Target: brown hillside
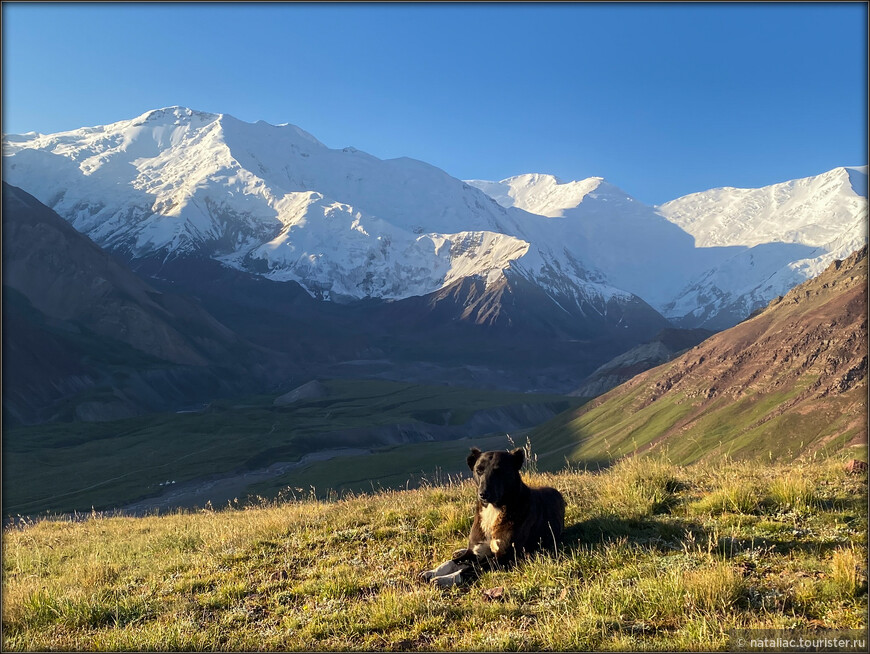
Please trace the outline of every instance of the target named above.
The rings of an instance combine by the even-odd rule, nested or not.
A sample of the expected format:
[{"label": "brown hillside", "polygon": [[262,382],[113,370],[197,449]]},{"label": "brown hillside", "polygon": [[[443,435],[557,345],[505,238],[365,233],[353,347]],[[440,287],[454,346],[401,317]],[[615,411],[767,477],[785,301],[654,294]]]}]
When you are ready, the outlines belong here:
[{"label": "brown hillside", "polygon": [[834,262],[824,273],[776,299],[757,315],[704,341],[673,361],[639,375],[551,425],[540,428],[538,435],[548,451],[561,440],[562,459],[573,442],[577,446],[569,458],[590,460],[641,452],[663,445],[687,462],[717,452],[753,456],[788,449],[793,453],[812,451],[839,437],[842,445],[866,443],[867,307],[867,246],[842,261]]},{"label": "brown hillside", "polygon": [[669,390],[685,390],[690,396],[709,401],[721,394],[735,399],[749,392],[770,392],[795,387],[801,378],[818,377],[793,403],[820,398],[847,391],[866,378],[867,364],[867,247],[844,260],[833,263],[822,275],[795,288],[785,296],[772,301],[761,314],[712,337],[679,358],[661,380],[654,374],[640,376],[628,384],[642,384],[651,377],[655,380],[644,402],[652,402]]}]

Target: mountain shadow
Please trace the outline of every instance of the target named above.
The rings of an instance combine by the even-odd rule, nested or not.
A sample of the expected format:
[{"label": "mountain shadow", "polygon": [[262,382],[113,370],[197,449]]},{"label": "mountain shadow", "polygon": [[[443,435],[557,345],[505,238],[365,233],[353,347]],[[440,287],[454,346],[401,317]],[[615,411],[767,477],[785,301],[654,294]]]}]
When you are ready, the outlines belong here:
[{"label": "mountain shadow", "polygon": [[114,419],[152,411],[176,408],[218,396],[237,393],[274,382],[293,368],[288,358],[246,342],[192,300],[153,288],[30,195],[3,183],[3,417],[11,424],[73,419],[92,420]]}]

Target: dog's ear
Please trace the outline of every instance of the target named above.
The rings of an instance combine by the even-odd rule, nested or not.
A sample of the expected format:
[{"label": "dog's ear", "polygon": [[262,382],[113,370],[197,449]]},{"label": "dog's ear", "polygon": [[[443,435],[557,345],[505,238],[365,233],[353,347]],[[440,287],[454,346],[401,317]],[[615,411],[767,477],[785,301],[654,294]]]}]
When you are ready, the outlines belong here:
[{"label": "dog's ear", "polygon": [[473,470],[476,462],[481,455],[481,451],[477,448],[473,447],[467,457],[467,463],[469,467]]},{"label": "dog's ear", "polygon": [[517,470],[520,470],[525,460],[525,452],[523,448],[518,448],[510,452]]}]

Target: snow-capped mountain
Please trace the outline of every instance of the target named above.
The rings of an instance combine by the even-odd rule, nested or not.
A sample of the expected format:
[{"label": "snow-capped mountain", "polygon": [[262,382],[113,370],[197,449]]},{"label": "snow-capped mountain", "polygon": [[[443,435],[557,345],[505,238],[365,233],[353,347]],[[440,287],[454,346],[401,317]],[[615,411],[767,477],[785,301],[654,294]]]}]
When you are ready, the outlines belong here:
[{"label": "snow-capped mountain", "polygon": [[4,179],[38,198],[98,244],[133,259],[162,261],[185,256],[206,257],[274,281],[296,281],[315,297],[341,301],[366,298],[395,300],[439,292],[473,277],[496,291],[507,281],[522,282],[505,288],[540,289],[559,312],[623,328],[626,315],[613,307],[650,305],[680,325],[722,328],[745,318],[749,313],[867,241],[866,169],[837,169],[823,175],[758,189],[717,189],[680,198],[659,207],[648,207],[599,177],[564,183],[549,175],[522,175],[497,182],[459,180],[428,164],[407,158],[382,160],[353,148],[331,149],[297,126],[244,123],[230,116],[170,107],[112,124],[47,135],[33,133],[4,136]]},{"label": "snow-capped mountain", "polygon": [[552,175],[525,174],[496,182],[468,180],[470,184],[488,193],[502,206],[519,208],[547,218],[547,238],[562,243],[581,260],[600,270],[613,285],[638,295],[657,308],[665,305],[690,281],[707,268],[709,259],[696,250],[693,237],[648,206],[636,200],[617,187],[598,177],[563,183]]},{"label": "snow-capped mountain", "polygon": [[789,181],[760,188],[718,188],[688,195],[666,203],[657,208],[661,214],[693,236],[698,247],[729,246],[753,246],[772,242],[795,243],[820,247],[835,241],[848,231],[867,210],[867,166],[853,168],[839,167],[820,175]]},{"label": "snow-capped mountain", "polygon": [[473,275],[495,282],[507,272],[531,280],[561,302],[590,303],[599,311],[614,297],[634,301],[631,294],[611,285],[603,275],[558,242],[547,238],[546,219],[517,209],[505,209],[476,189],[423,162],[405,158],[381,160],[353,148],[331,149],[294,125],[247,124],[232,117],[173,107],[148,112],[131,120],[51,135],[28,134],[4,138],[4,179],[34,195],[102,246],[128,254],[131,258],[203,255],[274,280],[295,280],[315,296],[336,300],[372,297],[395,299],[429,293]]},{"label": "snow-capped mountain", "polygon": [[732,248],[735,254],[708,269],[664,307],[657,307],[670,319],[684,326],[704,325],[714,328],[728,327],[797,285],[820,274],[836,259],[844,259],[868,242],[867,169],[838,167],[821,175],[786,182],[756,189],[721,188],[689,195],[657,207],[660,213],[692,235],[700,249]]},{"label": "snow-capped mountain", "polygon": [[796,285],[822,272],[834,259],[846,257],[867,242],[867,168],[837,168],[824,174],[757,189],[722,188],[686,196],[654,208],[641,204],[599,177],[564,183],[551,175],[525,174],[500,181],[468,180],[505,207],[516,207],[545,217],[571,219],[571,227],[562,237],[583,260],[600,269],[612,284],[641,296],[670,319],[683,326],[729,327]]}]

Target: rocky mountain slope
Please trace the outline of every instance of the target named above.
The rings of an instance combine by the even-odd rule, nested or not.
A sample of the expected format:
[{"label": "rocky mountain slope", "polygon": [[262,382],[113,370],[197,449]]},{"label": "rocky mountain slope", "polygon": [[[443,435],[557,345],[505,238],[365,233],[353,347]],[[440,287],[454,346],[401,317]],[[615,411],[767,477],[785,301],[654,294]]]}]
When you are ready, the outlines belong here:
[{"label": "rocky mountain slope", "polygon": [[91,419],[118,418],[148,410],[171,408],[250,387],[254,378],[260,382],[289,371],[289,363],[280,356],[270,356],[237,336],[191,299],[155,290],[26,192],[3,183],[3,417],[13,422],[34,422],[56,417]]},{"label": "rocky mountain slope", "polygon": [[845,259],[833,262],[820,276],[804,283],[771,302],[767,308],[754,317],[712,337],[671,362],[641,374],[580,409],[541,427],[536,434],[539,448],[556,450],[576,461],[608,459],[631,453],[657,449],[685,463],[704,457],[784,456],[854,445],[866,445],[867,305],[867,246]]},{"label": "rocky mountain slope", "polygon": [[[665,319],[643,302],[582,304],[570,312],[557,305],[542,289],[516,276],[489,284],[477,277],[463,279],[430,294],[392,301],[372,299],[351,303],[324,302],[313,298],[295,282],[278,282],[208,261],[180,258],[164,261],[150,259],[132,262],[140,272],[162,291],[191,293],[224,324],[254,343],[284,352],[315,377],[363,377],[522,391],[568,392],[599,365],[669,326]],[[294,378],[295,384],[306,379]]]},{"label": "rocky mountain slope", "polygon": [[715,332],[703,329],[679,329],[669,328],[662,331],[651,340],[641,344],[619,355],[601,366],[582,382],[578,389],[569,393],[575,396],[588,398],[595,397],[629,380],[638,374],[671,360],[684,351],[712,336]]}]

